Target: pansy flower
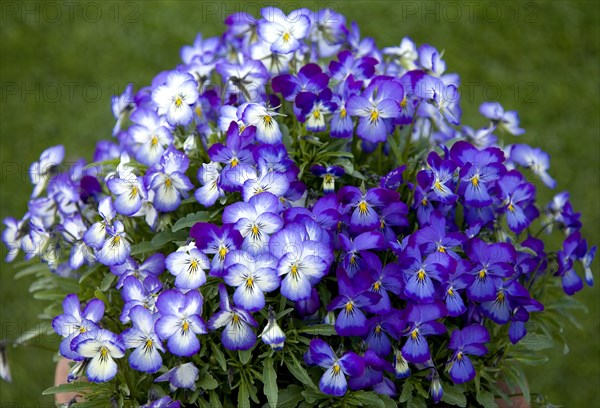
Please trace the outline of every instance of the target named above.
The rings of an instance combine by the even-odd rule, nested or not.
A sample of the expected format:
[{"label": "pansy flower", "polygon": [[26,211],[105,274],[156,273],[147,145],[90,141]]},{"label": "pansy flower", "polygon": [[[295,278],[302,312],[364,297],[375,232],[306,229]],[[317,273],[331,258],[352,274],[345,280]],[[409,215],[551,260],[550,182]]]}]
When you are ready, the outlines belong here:
[{"label": "pansy flower", "polygon": [[64,158],[65,152],[64,146],[58,145],[46,149],[40,156],[40,160],[31,164],[29,171],[30,178],[34,188],[31,197],[34,198],[39,196],[43,190],[58,166],[61,164]]},{"label": "pansy flower", "polygon": [[241,248],[243,239],[239,232],[235,229],[233,224],[226,224],[221,227],[208,223],[201,222],[194,224],[190,231],[190,235],[194,240],[198,249],[204,253],[213,256],[210,269],[210,275],[221,277],[225,269],[225,261],[226,255],[230,252]]},{"label": "pansy flower", "polygon": [[183,290],[191,290],[196,289],[203,285],[206,281],[206,272],[210,267],[210,262],[207,256],[197,248],[195,242],[192,241],[187,245],[178,248],[176,252],[170,254],[166,257],[165,264],[170,273],[176,277],[175,282],[176,287]]},{"label": "pansy flower", "polygon": [[317,365],[326,369],[326,370],[319,383],[319,387],[322,392],[329,395],[340,397],[346,393],[348,386],[346,376],[353,377],[357,377],[362,375],[364,371],[364,359],[350,351],[346,352],[341,358],[338,358],[330,346],[326,342],[321,339],[316,338],[310,341],[309,349],[305,355],[305,360],[311,365]]},{"label": "pansy flower", "polygon": [[277,351],[282,350],[286,339],[286,335],[278,324],[276,320],[276,315],[274,310],[269,306],[268,318],[268,322],[260,336],[265,344],[269,345],[273,349]]},{"label": "pansy flower", "polygon": [[404,336],[408,337],[402,349],[402,356],[407,360],[413,363],[424,363],[431,358],[430,351],[426,340],[426,336],[435,335],[440,335],[446,333],[446,327],[441,322],[434,321],[445,316],[447,312],[443,304],[436,302],[435,303],[421,304],[410,303],[405,312],[405,319],[409,324],[408,328]]},{"label": "pansy flower", "polygon": [[455,171],[458,166],[457,163],[450,159],[444,160],[435,152],[431,152],[426,159],[430,169],[420,171],[417,175],[417,180],[424,191],[432,191],[437,200],[443,203],[451,204],[456,201],[457,195],[453,192],[454,188],[453,178]]},{"label": "pansy flower", "polygon": [[368,329],[366,324],[367,320],[363,310],[369,310],[370,307],[377,304],[381,299],[381,295],[375,292],[369,291],[369,281],[367,275],[365,277],[358,275],[351,281],[346,272],[340,268],[337,272],[339,295],[331,301],[327,308],[328,312],[338,309],[342,309],[338,315],[335,322],[335,330],[341,336],[361,336],[366,334]]},{"label": "pansy flower", "polygon": [[104,314],[105,307],[103,302],[98,299],[94,299],[90,300],[82,311],[79,299],[76,294],[70,294],[65,297],[62,304],[64,313],[54,318],[52,322],[52,326],[55,332],[63,337],[59,348],[61,355],[68,359],[77,360],[83,359],[78,353],[71,349],[71,344],[74,338],[84,333],[98,329],[98,323]]},{"label": "pansy flower", "polygon": [[530,225],[533,220],[539,216],[539,212],[532,202],[535,200],[535,188],[532,184],[525,181],[521,173],[516,170],[511,170],[498,180],[499,195],[502,200],[502,210],[506,214],[509,227],[512,231],[518,234]]},{"label": "pansy flower", "polygon": [[473,264],[472,274],[475,278],[472,285],[467,288],[467,293],[469,298],[476,301],[482,301],[495,300],[497,293],[497,289],[500,285],[503,278],[508,278],[514,274],[514,265],[516,258],[516,253],[514,248],[511,244],[505,243],[493,243],[487,244],[476,237],[467,242],[465,249],[467,255],[469,259]]},{"label": "pansy flower", "polygon": [[125,347],[121,338],[115,334],[105,329],[97,329],[83,333],[74,340],[72,346],[74,351],[79,355],[89,360],[86,371],[87,379],[91,382],[105,382],[111,380],[117,373],[118,369],[117,364],[114,360],[125,356]]},{"label": "pansy flower", "polygon": [[311,234],[311,224],[292,223],[272,236],[269,242],[270,253],[278,260],[276,269],[279,276],[282,280],[281,285],[281,294],[292,301],[304,300],[310,296],[312,287],[316,285],[327,272],[332,260],[332,251],[328,241],[324,240],[326,236],[317,224],[315,231],[318,235]]},{"label": "pansy flower", "polygon": [[279,287],[279,278],[275,269],[277,260],[268,254],[260,255],[256,257],[245,251],[233,251],[228,253],[225,259],[225,272],[223,277],[226,284],[236,288],[233,297],[235,304],[250,312],[255,312],[261,310],[265,305],[265,293],[273,291]]},{"label": "pansy flower", "polygon": [[164,116],[160,116],[152,110],[144,108],[138,108],[133,113],[130,119],[133,123],[128,130],[136,160],[145,165],[151,166],[158,162],[158,161],[165,151],[166,147],[173,143],[173,138],[166,122]]},{"label": "pansy flower", "polygon": [[535,175],[541,179],[544,184],[550,188],[554,188],[556,186],[556,182],[547,172],[550,166],[550,156],[545,152],[538,148],[533,148],[524,144],[514,144],[510,151],[510,159],[516,163],[531,170]]},{"label": "pansy flower", "polygon": [[310,28],[310,20],[307,16],[300,14],[299,10],[293,12],[286,16],[281,9],[273,7],[266,7],[261,10],[262,19],[258,23],[258,27],[257,31],[261,39],[271,44],[271,50],[278,53],[284,54],[288,54],[297,50],[300,46],[300,40],[307,36]]},{"label": "pansy flower", "polygon": [[126,348],[134,348],[133,352],[129,356],[129,360],[131,367],[141,372],[153,373],[157,372],[162,366],[162,359],[158,351],[165,353],[162,343],[154,330],[154,324],[159,315],[154,315],[142,306],[136,306],[130,310],[129,314],[133,327],[127,329],[121,334]]},{"label": "pansy flower", "polygon": [[173,354],[179,356],[191,356],[197,353],[200,349],[200,342],[197,337],[198,334],[207,334],[206,326],[201,316],[203,299],[198,290],[192,290],[184,294],[175,288],[161,293],[156,302],[156,307],[160,315],[154,326],[155,331],[162,340],[166,340],[168,350]]},{"label": "pansy flower", "polygon": [[240,233],[244,237],[243,248],[248,251],[254,253],[259,253],[266,250],[270,235],[281,229],[283,225],[283,221],[277,213],[278,209],[278,200],[276,196],[268,192],[264,192],[250,198],[248,202],[237,202],[226,207],[223,212],[222,221],[225,224],[235,224],[235,227]]},{"label": "pansy flower", "polygon": [[343,213],[352,209],[352,213],[350,221],[351,229],[357,232],[364,232],[378,227],[380,222],[376,209],[398,201],[399,194],[392,190],[381,188],[373,188],[364,193],[356,187],[350,186],[345,186],[337,193],[341,203],[339,208]]},{"label": "pansy flower", "polygon": [[491,120],[494,125],[506,131],[510,134],[515,136],[519,136],[526,132],[525,130],[519,127],[519,119],[517,111],[504,111],[504,108],[497,102],[484,102],[480,105],[479,112],[485,117]]},{"label": "pansy flower", "polygon": [[193,391],[196,389],[196,382],[199,377],[199,370],[193,363],[189,362],[187,363],[181,364],[171,369],[154,380],[156,382],[168,381],[171,392],[173,392],[180,388],[183,389],[189,389]]},{"label": "pansy flower", "polygon": [[155,193],[153,204],[156,209],[163,212],[169,212],[174,210],[179,207],[182,198],[187,198],[188,194],[187,192],[193,188],[193,184],[185,174],[189,166],[189,158],[183,153],[170,146],[161,158],[159,163],[146,175],[147,183]]},{"label": "pansy flower", "polygon": [[192,121],[193,115],[193,110],[191,106],[195,103],[199,96],[198,85],[191,74],[181,72],[173,71],[166,78],[164,83],[154,89],[152,93],[152,100],[158,108],[158,115],[165,115],[169,124],[173,126],[180,125],[187,125]]},{"label": "pansy flower", "polygon": [[219,284],[219,290],[220,306],[221,310],[213,315],[208,322],[208,326],[210,330],[216,330],[225,326],[221,336],[223,347],[229,350],[247,350],[253,347],[256,342],[256,335],[252,327],[258,327],[258,324],[249,312],[241,308],[230,305],[229,298],[225,285]]},{"label": "pansy flower", "polygon": [[473,380],[476,374],[475,370],[471,361],[469,355],[483,356],[489,351],[484,344],[490,341],[490,336],[488,331],[484,326],[476,325],[470,325],[452,332],[448,348],[453,351],[453,356],[449,364],[449,375],[455,384],[461,384]]},{"label": "pansy flower", "polygon": [[400,83],[391,80],[374,82],[360,95],[355,95],[350,98],[347,105],[348,114],[360,118],[356,132],[359,137],[367,141],[374,143],[386,141],[393,128],[392,120],[400,115],[401,111],[399,103],[404,98],[404,91]]}]

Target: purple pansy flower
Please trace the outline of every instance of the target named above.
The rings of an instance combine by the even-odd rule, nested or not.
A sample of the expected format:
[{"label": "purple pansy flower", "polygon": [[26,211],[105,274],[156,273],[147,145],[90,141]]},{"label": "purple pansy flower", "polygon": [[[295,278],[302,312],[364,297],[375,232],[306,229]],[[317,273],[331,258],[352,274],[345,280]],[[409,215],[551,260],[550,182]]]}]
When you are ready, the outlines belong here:
[{"label": "purple pansy flower", "polygon": [[351,281],[346,272],[340,268],[337,272],[339,295],[331,301],[327,308],[328,312],[338,309],[342,309],[338,315],[335,322],[335,329],[339,336],[362,336],[366,334],[368,329],[366,324],[367,320],[363,310],[369,310],[370,307],[376,305],[381,299],[381,295],[375,292],[369,291],[370,286],[368,277],[358,275]]},{"label": "purple pansy flower", "polygon": [[454,192],[454,186],[453,179],[455,171],[458,166],[452,159],[444,160],[435,152],[431,152],[428,156],[427,161],[429,169],[420,171],[417,175],[417,180],[424,191],[432,191],[437,200],[446,204],[451,204],[456,201],[457,196]]},{"label": "purple pansy flower", "polygon": [[189,362],[187,363],[181,364],[171,369],[154,380],[156,382],[169,381],[169,387],[172,392],[174,392],[178,389],[189,389],[193,391],[196,389],[196,382],[199,377],[199,370],[193,363]]},{"label": "purple pansy flower", "polygon": [[519,136],[526,132],[525,130],[519,127],[519,118],[516,111],[504,111],[503,107],[497,102],[483,102],[480,106],[479,110],[482,115],[490,120],[498,127],[502,128],[512,135]]},{"label": "purple pansy flower", "polygon": [[469,259],[473,264],[472,274],[476,277],[473,284],[467,288],[467,293],[470,299],[477,301],[483,301],[494,300],[497,293],[497,289],[501,283],[503,278],[511,277],[514,273],[514,264],[516,260],[516,253],[514,248],[511,244],[505,243],[493,243],[487,244],[476,237],[466,243],[465,251]]},{"label": "purple pansy flower", "polygon": [[189,158],[183,153],[170,146],[160,160],[153,170],[146,175],[148,185],[155,193],[153,204],[158,211],[169,212],[174,210],[179,207],[182,198],[187,198],[188,194],[187,192],[193,188],[193,184],[185,174],[189,166]]},{"label": "purple pansy flower", "polygon": [[199,352],[201,345],[196,335],[207,333],[206,326],[201,317],[203,298],[197,290],[192,290],[184,294],[175,288],[161,293],[156,302],[156,307],[160,315],[154,326],[156,332],[162,340],[166,340],[168,350],[173,354],[179,356],[191,356]]},{"label": "purple pansy flower", "polygon": [[165,261],[166,267],[172,275],[176,276],[175,282],[175,286],[182,290],[191,290],[196,289],[203,285],[206,281],[206,272],[210,267],[210,262],[207,256],[199,250],[193,241],[187,245],[179,247],[177,251],[168,255]]},{"label": "purple pansy flower", "polygon": [[354,377],[358,377],[362,375],[364,371],[364,359],[350,351],[346,352],[341,358],[338,358],[330,346],[323,340],[317,338],[310,341],[309,349],[305,355],[305,360],[311,365],[318,365],[326,370],[319,383],[320,390],[324,393],[329,395],[341,397],[346,393],[348,386],[346,376]]},{"label": "purple pansy flower", "polygon": [[410,323],[408,330],[404,336],[407,336],[407,340],[402,348],[402,354],[405,359],[413,363],[424,363],[431,358],[428,344],[425,337],[431,335],[440,335],[446,333],[446,327],[442,323],[434,321],[445,316],[447,312],[443,304],[436,302],[427,304],[418,304],[410,303],[407,308],[405,314],[406,321]]},{"label": "purple pansy flower", "polygon": [[475,378],[476,373],[472,363],[468,355],[483,356],[489,351],[484,344],[490,341],[490,336],[488,331],[484,326],[476,325],[471,325],[459,330],[453,330],[448,348],[454,351],[453,357],[449,364],[450,365],[449,374],[455,384],[460,384],[471,381]]},{"label": "purple pansy flower", "polygon": [[510,151],[510,159],[516,163],[531,170],[535,175],[541,179],[544,184],[550,188],[554,188],[556,186],[556,182],[547,172],[550,166],[550,156],[538,148],[533,148],[524,144],[514,144]]},{"label": "purple pansy flower", "polygon": [[347,108],[349,115],[359,117],[359,123],[356,131],[358,136],[363,139],[372,143],[385,142],[393,127],[392,120],[400,115],[401,109],[399,103],[403,98],[404,91],[400,83],[389,80],[385,81],[374,82],[360,95],[354,95],[348,101]]},{"label": "purple pansy flower", "polygon": [[71,344],[74,338],[84,333],[99,329],[97,324],[102,318],[105,310],[104,303],[98,299],[91,299],[82,311],[79,299],[76,294],[70,294],[65,297],[62,304],[64,313],[54,318],[52,322],[52,326],[55,332],[63,337],[59,348],[61,355],[68,359],[77,360],[83,359],[78,353],[71,349]]},{"label": "purple pansy flower", "polygon": [[194,240],[198,249],[209,255],[213,255],[210,271],[210,275],[220,277],[222,276],[225,269],[225,259],[227,254],[234,250],[241,249],[242,245],[243,239],[239,232],[235,229],[233,224],[226,224],[221,227],[212,224],[200,222],[195,224],[190,231],[190,235]]},{"label": "purple pansy flower", "polygon": [[123,340],[126,348],[134,348],[133,352],[129,356],[129,360],[131,367],[139,371],[150,373],[155,373],[162,367],[162,359],[158,351],[165,353],[162,343],[154,330],[154,324],[159,315],[154,315],[142,306],[135,306],[129,313],[133,326],[122,333]]},{"label": "purple pansy flower", "polygon": [[152,92],[152,100],[158,108],[158,115],[165,115],[169,124],[173,126],[180,125],[187,125],[192,121],[193,115],[193,110],[191,106],[196,102],[199,96],[198,85],[193,76],[187,73],[172,71],[166,78],[164,83],[155,88]]},{"label": "purple pansy flower", "polygon": [[221,310],[213,315],[208,322],[208,326],[210,330],[216,330],[225,326],[221,336],[223,347],[229,350],[247,350],[253,347],[256,342],[256,335],[252,327],[257,327],[258,324],[249,312],[239,307],[230,306],[229,297],[225,285],[219,284],[219,290],[220,306]]},{"label": "purple pansy flower", "polygon": [[296,10],[286,16],[281,9],[273,7],[266,7],[261,10],[262,19],[258,23],[258,27],[257,32],[262,39],[270,44],[271,51],[283,54],[288,54],[297,50],[301,45],[300,40],[307,36],[310,28],[310,19],[305,15],[300,14],[300,10]]}]

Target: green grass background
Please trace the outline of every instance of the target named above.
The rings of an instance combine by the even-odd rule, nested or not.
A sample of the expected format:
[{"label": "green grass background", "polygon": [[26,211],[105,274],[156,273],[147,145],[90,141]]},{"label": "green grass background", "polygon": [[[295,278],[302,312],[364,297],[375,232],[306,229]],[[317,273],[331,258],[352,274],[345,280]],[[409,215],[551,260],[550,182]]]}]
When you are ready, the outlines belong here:
[{"label": "green grass background", "polygon": [[[462,75],[464,123],[478,126],[485,124],[476,112],[479,105],[485,99],[499,100],[507,109],[517,109],[527,133],[518,140],[543,147],[552,156],[552,174],[558,181],[557,191],[570,189],[575,209],[582,212],[583,232],[592,243],[600,244],[600,144],[599,106],[600,78],[600,9],[596,2],[557,1],[535,2],[466,1],[425,3],[401,1],[317,2],[278,3],[287,11],[301,6],[334,8],[359,23],[363,36],[373,36],[380,46],[397,45],[407,34],[420,44],[427,42],[444,50],[448,71]],[[1,217],[23,215],[30,192],[27,169],[45,147],[61,143],[67,147],[67,160],[90,156],[97,140],[110,137],[113,121],[110,111],[110,96],[130,82],[147,85],[155,74],[178,63],[180,46],[192,43],[198,30],[211,37],[223,31],[222,19],[231,11],[247,11],[256,15],[262,4],[254,2],[150,1],[76,2],[70,9],[62,3],[2,1],[0,60],[2,95],[0,123]],[[576,296],[589,307],[589,313],[576,313],[585,330],[563,328],[572,351],[566,356],[556,349],[549,364],[529,370],[530,388],[548,394],[552,402],[569,407],[599,407],[600,373],[600,291],[597,286]],[[53,353],[36,348],[8,350],[14,383],[0,382],[0,407],[51,406],[51,399],[41,397],[41,391],[52,384]],[[32,328],[45,303],[28,297],[28,280],[13,281],[14,268],[2,262],[0,274],[0,338],[12,339],[24,330]],[[540,199],[547,199],[552,193],[541,187]]]}]

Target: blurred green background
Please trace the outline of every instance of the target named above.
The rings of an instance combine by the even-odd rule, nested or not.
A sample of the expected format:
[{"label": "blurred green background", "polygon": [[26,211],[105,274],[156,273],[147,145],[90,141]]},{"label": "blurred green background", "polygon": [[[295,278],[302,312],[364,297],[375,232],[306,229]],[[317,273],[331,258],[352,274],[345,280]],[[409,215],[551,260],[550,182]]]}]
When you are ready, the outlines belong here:
[{"label": "blurred green background", "polygon": [[[329,6],[359,23],[363,36],[373,36],[380,47],[398,44],[403,36],[410,36],[419,44],[427,42],[443,50],[449,71],[461,74],[464,123],[477,127],[484,124],[476,111],[482,100],[498,100],[508,109],[518,109],[526,133],[519,141],[542,147],[552,156],[551,174],[558,180],[557,192],[569,188],[575,209],[582,212],[583,234],[593,243],[600,244],[600,103],[600,10],[597,2],[556,1],[536,2],[435,1],[437,2],[394,1],[268,2],[288,12],[301,6],[315,9]],[[90,156],[97,140],[110,137],[113,122],[109,98],[131,81],[138,87],[148,84],[154,75],[179,63],[179,47],[192,42],[199,31],[209,36],[221,34],[225,15],[240,10],[257,15],[263,4],[239,1],[233,2],[189,1],[1,2],[0,48],[1,102],[0,130],[1,144],[1,217],[23,215],[31,189],[27,169],[45,147],[61,143],[67,147],[67,160]],[[565,356],[557,349],[549,364],[529,370],[531,389],[549,394],[551,402],[569,407],[600,407],[600,284],[577,295],[589,308],[589,313],[576,313],[585,330],[563,328],[572,351]],[[39,348],[48,345],[37,341],[32,349],[8,349],[14,384],[0,383],[0,407],[51,407],[51,398],[42,399],[41,391],[53,383],[53,353]],[[0,339],[11,339],[33,327],[44,303],[28,297],[28,280],[13,281],[14,267],[2,262],[0,274]],[[553,194],[542,187],[539,195],[544,202]]]}]

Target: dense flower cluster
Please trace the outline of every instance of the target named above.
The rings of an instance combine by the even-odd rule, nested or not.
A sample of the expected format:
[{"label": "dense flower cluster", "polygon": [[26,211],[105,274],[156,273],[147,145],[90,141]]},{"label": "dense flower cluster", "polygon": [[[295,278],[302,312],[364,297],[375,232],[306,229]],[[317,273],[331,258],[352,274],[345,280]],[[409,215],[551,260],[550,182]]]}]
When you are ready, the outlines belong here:
[{"label": "dense flower cluster", "polygon": [[[26,260],[41,259],[56,276],[81,280],[81,292],[64,297],[63,311],[52,323],[61,340],[60,355],[79,362],[72,371],[73,379],[85,372],[91,382],[107,382],[128,367],[116,363],[126,357],[131,369],[148,374],[151,382],[168,382],[170,387],[138,396],[131,389],[128,398],[150,398],[147,407],[175,406],[198,395],[176,390],[214,390],[201,379],[216,375],[239,387],[238,398],[257,398],[252,378],[268,381],[234,361],[249,349],[255,358],[276,360],[306,386],[315,371],[306,367],[321,366],[320,395],[342,397],[349,391],[368,390],[395,398],[413,372],[429,382],[432,401],[442,400],[445,388],[472,381],[489,353],[488,344],[518,343],[527,333],[530,314],[545,309],[535,289],[556,274],[569,296],[584,286],[574,264],[582,263],[588,285],[593,283],[590,265],[596,252],[581,236],[579,214],[573,211],[567,193],[559,193],[545,209],[536,203],[535,178],[554,189],[547,153],[524,144],[503,144],[495,134],[522,135],[518,115],[496,103],[484,103],[479,110],[489,123],[479,130],[461,126],[459,75],[448,73],[440,51],[404,38],[398,46],[378,49],[372,39],[361,37],[357,26],[331,10],[298,10],[288,14],[269,6],[257,18],[240,12],[229,17],[224,36],[206,39],[201,36],[181,50],[182,64],[155,77],[150,86],[135,91],[131,85],[113,101],[115,140],[99,142],[91,165],[81,159],[66,171],[61,167],[65,154],[63,146],[50,147],[30,169],[34,189],[27,214],[20,220],[8,218],[3,236],[10,262],[23,250]],[[567,233],[563,248],[552,255],[532,229],[532,223],[548,231],[557,228]],[[295,382],[280,372],[279,390]],[[218,367],[208,361],[207,347],[220,359]],[[87,282],[96,277],[101,290]]]}]

